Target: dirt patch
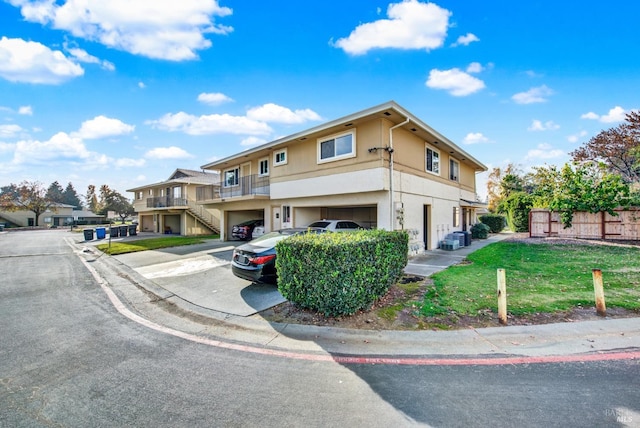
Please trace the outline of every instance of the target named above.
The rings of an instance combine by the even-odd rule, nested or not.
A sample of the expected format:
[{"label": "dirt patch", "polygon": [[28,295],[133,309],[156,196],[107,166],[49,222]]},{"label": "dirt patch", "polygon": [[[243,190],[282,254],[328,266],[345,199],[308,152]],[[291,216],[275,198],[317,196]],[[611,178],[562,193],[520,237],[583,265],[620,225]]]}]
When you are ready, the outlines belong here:
[{"label": "dirt patch", "polygon": [[[380,299],[367,311],[361,311],[349,316],[327,317],[314,311],[301,308],[290,302],[283,303],[256,315],[271,322],[299,324],[369,330],[445,330],[499,326],[497,312],[490,310],[483,311],[474,316],[459,316],[453,313],[432,317],[426,317],[418,315],[418,306],[426,292],[433,283],[430,278],[404,275],[399,282],[391,287],[385,296]],[[538,313],[519,316],[508,315],[508,325],[534,325],[563,322],[571,322],[602,319],[596,312],[595,307],[578,307],[572,310],[552,313]],[[507,240],[531,244],[598,245],[627,246],[640,246],[640,242],[635,241],[627,242],[550,238],[529,238],[527,234],[515,234]],[[640,312],[618,308],[607,308],[607,318],[639,317]]]}]

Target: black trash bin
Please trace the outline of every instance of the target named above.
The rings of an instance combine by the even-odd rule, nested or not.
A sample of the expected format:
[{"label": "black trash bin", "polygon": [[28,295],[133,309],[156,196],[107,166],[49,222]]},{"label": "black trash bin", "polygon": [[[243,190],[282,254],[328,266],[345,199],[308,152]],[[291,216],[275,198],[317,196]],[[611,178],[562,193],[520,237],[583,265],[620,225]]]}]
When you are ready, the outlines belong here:
[{"label": "black trash bin", "polygon": [[84,237],[85,241],[89,241],[93,240],[94,230],[92,229],[85,229],[83,230],[84,234]]},{"label": "black trash bin", "polygon": [[110,226],[110,227],[109,231],[111,239],[119,236],[119,227],[117,226]]},{"label": "black trash bin", "polygon": [[133,224],[131,225],[129,225],[128,228],[129,236],[136,236],[137,234],[137,225]]},{"label": "black trash bin", "polygon": [[465,246],[467,246],[471,245],[472,239],[472,235],[470,231],[464,231],[465,239]]},{"label": "black trash bin", "polygon": [[124,225],[120,225],[122,226],[119,226],[119,233],[121,237],[126,237],[127,235],[128,230],[128,226]]}]

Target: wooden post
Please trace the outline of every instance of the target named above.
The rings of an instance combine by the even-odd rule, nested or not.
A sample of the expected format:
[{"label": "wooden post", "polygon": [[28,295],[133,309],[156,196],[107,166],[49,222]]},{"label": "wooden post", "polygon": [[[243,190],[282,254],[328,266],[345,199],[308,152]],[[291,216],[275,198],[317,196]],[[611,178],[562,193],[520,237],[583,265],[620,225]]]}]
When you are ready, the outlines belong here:
[{"label": "wooden post", "polygon": [[606,308],[604,292],[603,288],[603,284],[602,273],[600,269],[593,269],[592,272],[594,287],[596,306],[597,314],[600,316],[606,316]]},{"label": "wooden post", "polygon": [[498,315],[500,324],[507,325],[507,312],[506,289],[506,275],[504,269],[497,269],[497,277],[498,291],[497,289],[498,297]]}]

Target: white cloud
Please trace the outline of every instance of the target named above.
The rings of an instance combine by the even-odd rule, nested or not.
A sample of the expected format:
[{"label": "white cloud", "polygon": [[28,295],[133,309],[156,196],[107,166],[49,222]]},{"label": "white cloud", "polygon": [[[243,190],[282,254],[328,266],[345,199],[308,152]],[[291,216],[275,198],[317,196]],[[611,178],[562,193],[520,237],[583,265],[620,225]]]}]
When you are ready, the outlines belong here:
[{"label": "white cloud", "polygon": [[144,159],[138,159],[122,158],[116,160],[115,165],[118,167],[142,167],[146,164],[146,160]]},{"label": "white cloud", "polygon": [[266,122],[270,122],[290,124],[299,124],[308,121],[317,121],[322,119],[319,115],[310,109],[298,110],[293,111],[288,108],[271,103],[268,103],[261,106],[249,109],[246,116],[250,119]]},{"label": "white cloud", "polygon": [[107,60],[102,60],[92,55],[88,54],[85,50],[78,48],[71,48],[64,46],[68,53],[79,62],[87,63],[98,64],[104,69],[111,71],[115,71],[115,65]]},{"label": "white cloud", "polygon": [[118,119],[109,118],[101,115],[89,120],[83,122],[79,131],[73,134],[85,139],[97,139],[128,134],[134,131],[135,126],[126,124]]},{"label": "white cloud", "polygon": [[468,133],[463,140],[463,143],[468,145],[489,142],[489,139],[486,137],[481,133]]},{"label": "white cloud", "polygon": [[142,89],[144,89],[146,86],[144,82],[140,81],[139,83],[138,81],[138,87]]},{"label": "white cloud", "polygon": [[538,145],[536,149],[529,150],[525,158],[526,161],[541,160],[546,160],[550,159],[559,158],[566,154],[564,151],[559,149],[555,149],[550,145],[546,143],[543,143]]},{"label": "white cloud", "polygon": [[428,80],[426,82],[426,86],[435,89],[447,90],[452,96],[466,96],[482,90],[485,86],[483,81],[464,72],[457,68],[455,68],[448,70],[442,70],[434,69],[430,71]]},{"label": "white cloud", "polygon": [[63,132],[59,132],[46,141],[28,140],[23,140],[16,143],[13,164],[39,164],[56,160],[62,158],[69,160],[85,160],[92,157],[92,153],[88,151],[80,138],[72,136]]},{"label": "white cloud", "polygon": [[54,51],[37,42],[26,41],[21,39],[10,39],[3,36],[0,40],[0,77],[12,82],[16,82],[40,84],[58,84],[84,74],[83,68],[70,60],[60,51]]},{"label": "white cloud", "polygon": [[17,136],[22,132],[25,131],[19,125],[13,124],[2,124],[4,125],[0,125],[0,138],[13,138]]},{"label": "white cloud", "polygon": [[169,147],[161,147],[155,148],[147,152],[145,155],[147,158],[160,159],[183,159],[195,157],[183,149],[175,146]]},{"label": "white cloud", "polygon": [[255,146],[267,143],[267,140],[251,136],[242,140],[240,144],[243,146]]},{"label": "white cloud", "polygon": [[518,93],[512,96],[512,100],[518,104],[523,104],[542,103],[547,101],[547,97],[553,94],[553,90],[547,87],[546,85],[543,85],[539,87],[532,88],[525,92]]},{"label": "white cloud", "polygon": [[608,113],[601,116],[593,112],[589,112],[581,115],[581,119],[598,120],[603,123],[612,123],[621,122],[626,120],[626,110],[619,106],[615,106],[614,108],[610,109]]},{"label": "white cloud", "polygon": [[193,59],[197,58],[196,51],[209,48],[212,42],[204,37],[206,33],[227,34],[231,32],[233,28],[214,23],[214,16],[224,17],[233,13],[230,8],[219,6],[217,0],[198,0],[180,1],[170,0],[140,1],[120,0],[67,0],[62,4],[52,0],[41,1],[13,0],[11,4],[21,7],[21,12],[25,20],[50,25],[54,28],[69,31],[73,36],[101,43],[106,46],[146,57],[177,61]]},{"label": "white cloud", "polygon": [[552,121],[548,121],[543,123],[542,121],[535,119],[533,119],[531,126],[527,129],[530,131],[537,131],[556,130],[560,128],[560,126],[556,124]]},{"label": "white cloud", "polygon": [[467,46],[471,43],[480,41],[480,39],[475,35],[471,33],[467,33],[466,35],[458,37],[457,41],[451,45],[453,46],[457,46],[462,45]]},{"label": "white cloud", "polygon": [[20,106],[18,110],[18,113],[21,115],[29,115],[29,116],[33,115],[33,110],[31,106]]},{"label": "white cloud", "polygon": [[428,51],[442,46],[447,34],[451,12],[432,3],[424,3],[414,0],[406,0],[399,3],[389,4],[387,11],[388,19],[383,19],[357,26],[348,37],[337,40],[334,45],[353,55],[359,55],[367,53],[370,49],[381,48],[412,49],[423,49]]},{"label": "white cloud", "polygon": [[218,105],[229,102],[233,102],[234,100],[222,93],[202,93],[198,96],[197,100],[202,103],[212,105]]},{"label": "white cloud", "polygon": [[191,135],[206,135],[210,134],[223,133],[245,135],[265,135],[269,134],[273,131],[266,123],[239,116],[233,116],[226,114],[221,115],[217,114],[197,116],[191,115],[184,112],[168,113],[156,120],[148,121],[146,123],[158,129],[173,132],[179,131]]},{"label": "white cloud", "polygon": [[472,62],[466,69],[467,73],[479,73],[483,71],[484,69],[482,65],[480,63],[476,62]]},{"label": "white cloud", "polygon": [[570,135],[567,138],[568,141],[572,143],[576,143],[577,142],[582,138],[583,138],[589,134],[587,132],[583,130],[576,134]]}]

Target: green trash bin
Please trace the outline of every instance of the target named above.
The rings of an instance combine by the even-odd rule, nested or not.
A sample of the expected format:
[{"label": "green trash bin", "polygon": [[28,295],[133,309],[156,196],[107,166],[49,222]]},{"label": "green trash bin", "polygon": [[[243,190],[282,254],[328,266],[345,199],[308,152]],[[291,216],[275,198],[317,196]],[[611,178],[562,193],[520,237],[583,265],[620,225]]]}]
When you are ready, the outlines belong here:
[{"label": "green trash bin", "polygon": [[136,236],[137,234],[137,225],[133,224],[128,226],[128,230],[129,236]]},{"label": "green trash bin", "polygon": [[127,235],[128,230],[128,226],[124,225],[120,225],[122,226],[119,226],[119,233],[121,237],[126,237]]},{"label": "green trash bin", "polygon": [[110,226],[110,237],[113,238],[118,237],[119,235],[119,227],[117,226]]},{"label": "green trash bin", "polygon": [[93,240],[94,230],[92,229],[84,229],[83,232],[85,241],[89,241]]}]

